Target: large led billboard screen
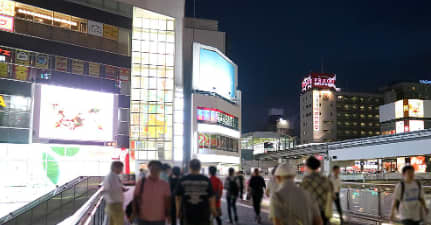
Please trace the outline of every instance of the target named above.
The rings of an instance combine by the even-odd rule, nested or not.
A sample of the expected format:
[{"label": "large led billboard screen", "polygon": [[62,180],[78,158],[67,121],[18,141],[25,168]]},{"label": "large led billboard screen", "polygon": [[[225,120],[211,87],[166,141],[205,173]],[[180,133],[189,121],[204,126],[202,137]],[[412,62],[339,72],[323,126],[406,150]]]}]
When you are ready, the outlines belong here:
[{"label": "large led billboard screen", "polygon": [[233,62],[217,49],[196,43],[194,44],[193,79],[193,89],[196,90],[215,93],[225,98],[232,100],[236,98],[237,74],[237,66]]},{"label": "large led billboard screen", "polygon": [[95,141],[104,142],[113,140],[114,101],[114,95],[110,93],[106,93],[86,90],[68,88],[64,87],[45,85],[41,85],[40,110],[39,133],[39,138],[46,139],[71,140],[84,141]]}]

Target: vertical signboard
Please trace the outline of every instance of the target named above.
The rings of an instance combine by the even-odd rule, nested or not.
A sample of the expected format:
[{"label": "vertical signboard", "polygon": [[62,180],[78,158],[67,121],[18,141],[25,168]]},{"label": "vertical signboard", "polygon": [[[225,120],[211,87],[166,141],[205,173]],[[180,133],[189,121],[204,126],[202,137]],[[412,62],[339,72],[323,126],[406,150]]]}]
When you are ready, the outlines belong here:
[{"label": "vertical signboard", "polygon": [[103,23],[96,22],[91,20],[88,20],[88,34],[89,34],[97,36],[103,37],[104,32],[103,31]]},{"label": "vertical signboard", "polygon": [[68,62],[67,58],[58,56],[56,56],[55,59],[55,70],[58,71],[63,72],[67,72],[67,60]]},{"label": "vertical signboard", "polygon": [[320,129],[320,102],[319,91],[313,91],[313,130],[315,131],[319,131]]}]

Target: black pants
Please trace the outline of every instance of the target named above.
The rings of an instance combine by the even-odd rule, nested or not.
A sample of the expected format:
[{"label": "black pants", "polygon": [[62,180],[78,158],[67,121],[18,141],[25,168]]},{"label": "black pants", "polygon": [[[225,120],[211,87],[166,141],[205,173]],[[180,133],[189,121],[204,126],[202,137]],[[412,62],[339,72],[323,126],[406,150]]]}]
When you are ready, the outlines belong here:
[{"label": "black pants", "polygon": [[343,217],[341,205],[340,200],[340,195],[339,193],[335,193],[335,197],[334,201],[335,205],[340,217],[340,221],[343,222]]},{"label": "black pants", "polygon": [[238,222],[237,210],[236,205],[237,197],[235,196],[228,196],[226,197],[227,203],[227,209],[230,222],[234,221],[232,219],[231,211],[233,211],[234,217],[236,222],[237,220]]},{"label": "black pants", "polygon": [[403,220],[401,221],[403,225],[419,225],[420,223],[420,221],[408,220],[410,219],[406,220]]},{"label": "black pants", "polygon": [[328,219],[325,215],[325,212],[323,211],[321,211],[321,216],[323,223],[323,225],[329,225],[330,224],[329,221],[329,217]]},{"label": "black pants", "polygon": [[262,203],[263,194],[261,195],[252,195],[253,205],[257,218],[258,217],[260,216],[261,208],[261,201]]}]

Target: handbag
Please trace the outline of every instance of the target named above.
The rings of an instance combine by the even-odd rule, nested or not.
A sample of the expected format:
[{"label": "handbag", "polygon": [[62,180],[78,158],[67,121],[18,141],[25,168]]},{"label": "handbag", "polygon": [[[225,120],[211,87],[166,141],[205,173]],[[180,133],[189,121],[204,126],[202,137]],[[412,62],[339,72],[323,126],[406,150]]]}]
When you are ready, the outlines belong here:
[{"label": "handbag", "polygon": [[134,221],[136,217],[137,218],[140,207],[140,202],[141,196],[143,192],[145,181],[145,177],[143,177],[142,180],[140,188],[139,195],[138,196],[134,196],[133,200],[128,204],[125,211],[126,215],[129,220],[130,221]]}]

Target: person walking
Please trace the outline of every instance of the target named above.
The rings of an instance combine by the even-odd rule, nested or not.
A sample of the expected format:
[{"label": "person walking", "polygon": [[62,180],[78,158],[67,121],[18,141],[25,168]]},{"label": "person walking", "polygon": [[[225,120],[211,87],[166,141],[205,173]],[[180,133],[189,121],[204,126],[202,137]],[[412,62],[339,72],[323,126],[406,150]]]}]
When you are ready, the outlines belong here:
[{"label": "person walking", "polygon": [[419,225],[423,218],[421,214],[423,209],[427,215],[429,211],[425,203],[423,187],[419,181],[415,179],[415,175],[414,166],[408,165],[403,167],[402,171],[403,179],[396,187],[393,196],[394,201],[393,202],[390,220],[394,221],[395,217],[396,211],[398,211],[401,221],[403,225]]},{"label": "person walking", "polygon": [[279,188],[271,193],[270,209],[273,213],[271,218],[274,225],[321,225],[323,224],[318,206],[313,200],[310,194],[297,186],[294,181],[296,174],[296,165],[289,163],[285,163],[278,166],[274,174],[277,183]]},{"label": "person walking", "polygon": [[260,169],[256,168],[252,177],[250,178],[249,183],[249,187],[251,195],[253,201],[253,205],[255,212],[256,216],[256,220],[260,225],[261,223],[261,218],[260,214],[261,210],[261,204],[264,192],[265,187],[266,189],[266,184],[264,178],[259,174],[259,170]]},{"label": "person walking", "polygon": [[[272,169],[271,174],[271,176],[267,186],[266,191],[265,193],[267,197],[271,199],[272,194],[277,190],[278,186],[278,182],[276,180],[275,173],[277,169],[277,166],[276,166]],[[268,216],[271,221],[273,217],[273,213],[271,209],[269,212],[269,216]]]},{"label": "person walking", "polygon": [[201,167],[201,163],[198,159],[194,159],[189,162],[190,174],[187,175],[181,178],[177,186],[176,197],[177,217],[183,220],[184,225],[211,225],[211,219],[210,221],[211,214],[215,217],[217,216],[215,195],[209,178],[200,174]]},{"label": "person walking", "polygon": [[174,166],[176,167],[173,167],[171,176],[169,178],[169,182],[171,193],[171,221],[172,225],[176,225],[177,223],[176,210],[175,197],[175,193],[177,185],[178,184],[181,177],[181,171],[180,167]]},{"label": "person walking", "polygon": [[[236,223],[238,223],[238,218],[236,204],[237,199],[239,194],[239,190],[238,179],[235,175],[235,173],[234,168],[229,168],[229,172],[228,170],[229,175],[225,180],[225,185],[227,206],[228,215],[230,223],[233,224],[233,220]],[[235,220],[232,219],[232,212],[233,210],[234,218]]]},{"label": "person walking", "polygon": [[243,171],[238,171],[237,175],[239,187],[239,198],[242,199],[244,198],[244,192],[245,184],[244,186],[245,180]]},{"label": "person walking", "polygon": [[339,175],[340,173],[340,167],[336,165],[332,167],[332,173],[329,178],[332,184],[333,189],[334,193],[334,202],[337,210],[339,214],[340,222],[340,224],[344,224],[342,209],[340,201],[340,200],[341,180]]},{"label": "person walking", "polygon": [[322,175],[319,171],[320,165],[320,161],[313,156],[310,156],[306,161],[306,169],[307,175],[305,175],[301,184],[301,187],[309,192],[315,201],[317,201],[321,215],[323,223],[325,225],[329,224],[329,220],[332,216],[332,206],[333,194],[332,185],[330,181],[326,176]]},{"label": "person walking", "polygon": [[148,166],[149,168],[149,176],[142,180],[138,181],[135,190],[134,195],[134,199],[137,199],[137,208],[135,209],[138,215],[138,219],[137,221],[139,225],[165,225],[167,221],[170,225],[170,205],[171,195],[170,188],[168,182],[160,179],[160,174],[162,167],[162,162],[154,160],[149,162]]},{"label": "person walking", "polygon": [[222,224],[221,217],[222,213],[221,206],[221,198],[223,194],[223,185],[221,180],[216,176],[217,172],[217,168],[214,166],[210,166],[209,169],[210,177],[210,181],[212,185],[212,187],[214,191],[216,200],[216,204],[217,216],[215,216],[215,217],[217,224],[217,225],[221,225]]},{"label": "person walking", "polygon": [[171,174],[171,166],[169,164],[165,163],[166,164],[162,164],[160,176],[160,179],[165,180],[163,181],[169,182],[169,178]]},{"label": "person walking", "polygon": [[124,225],[124,209],[123,211],[124,192],[128,190],[123,186],[123,185],[119,176],[122,172],[124,167],[123,163],[119,161],[114,161],[111,165],[111,171],[104,179],[102,186],[102,191],[104,198],[106,202],[106,206],[105,211],[107,215],[108,224],[113,225]]}]

